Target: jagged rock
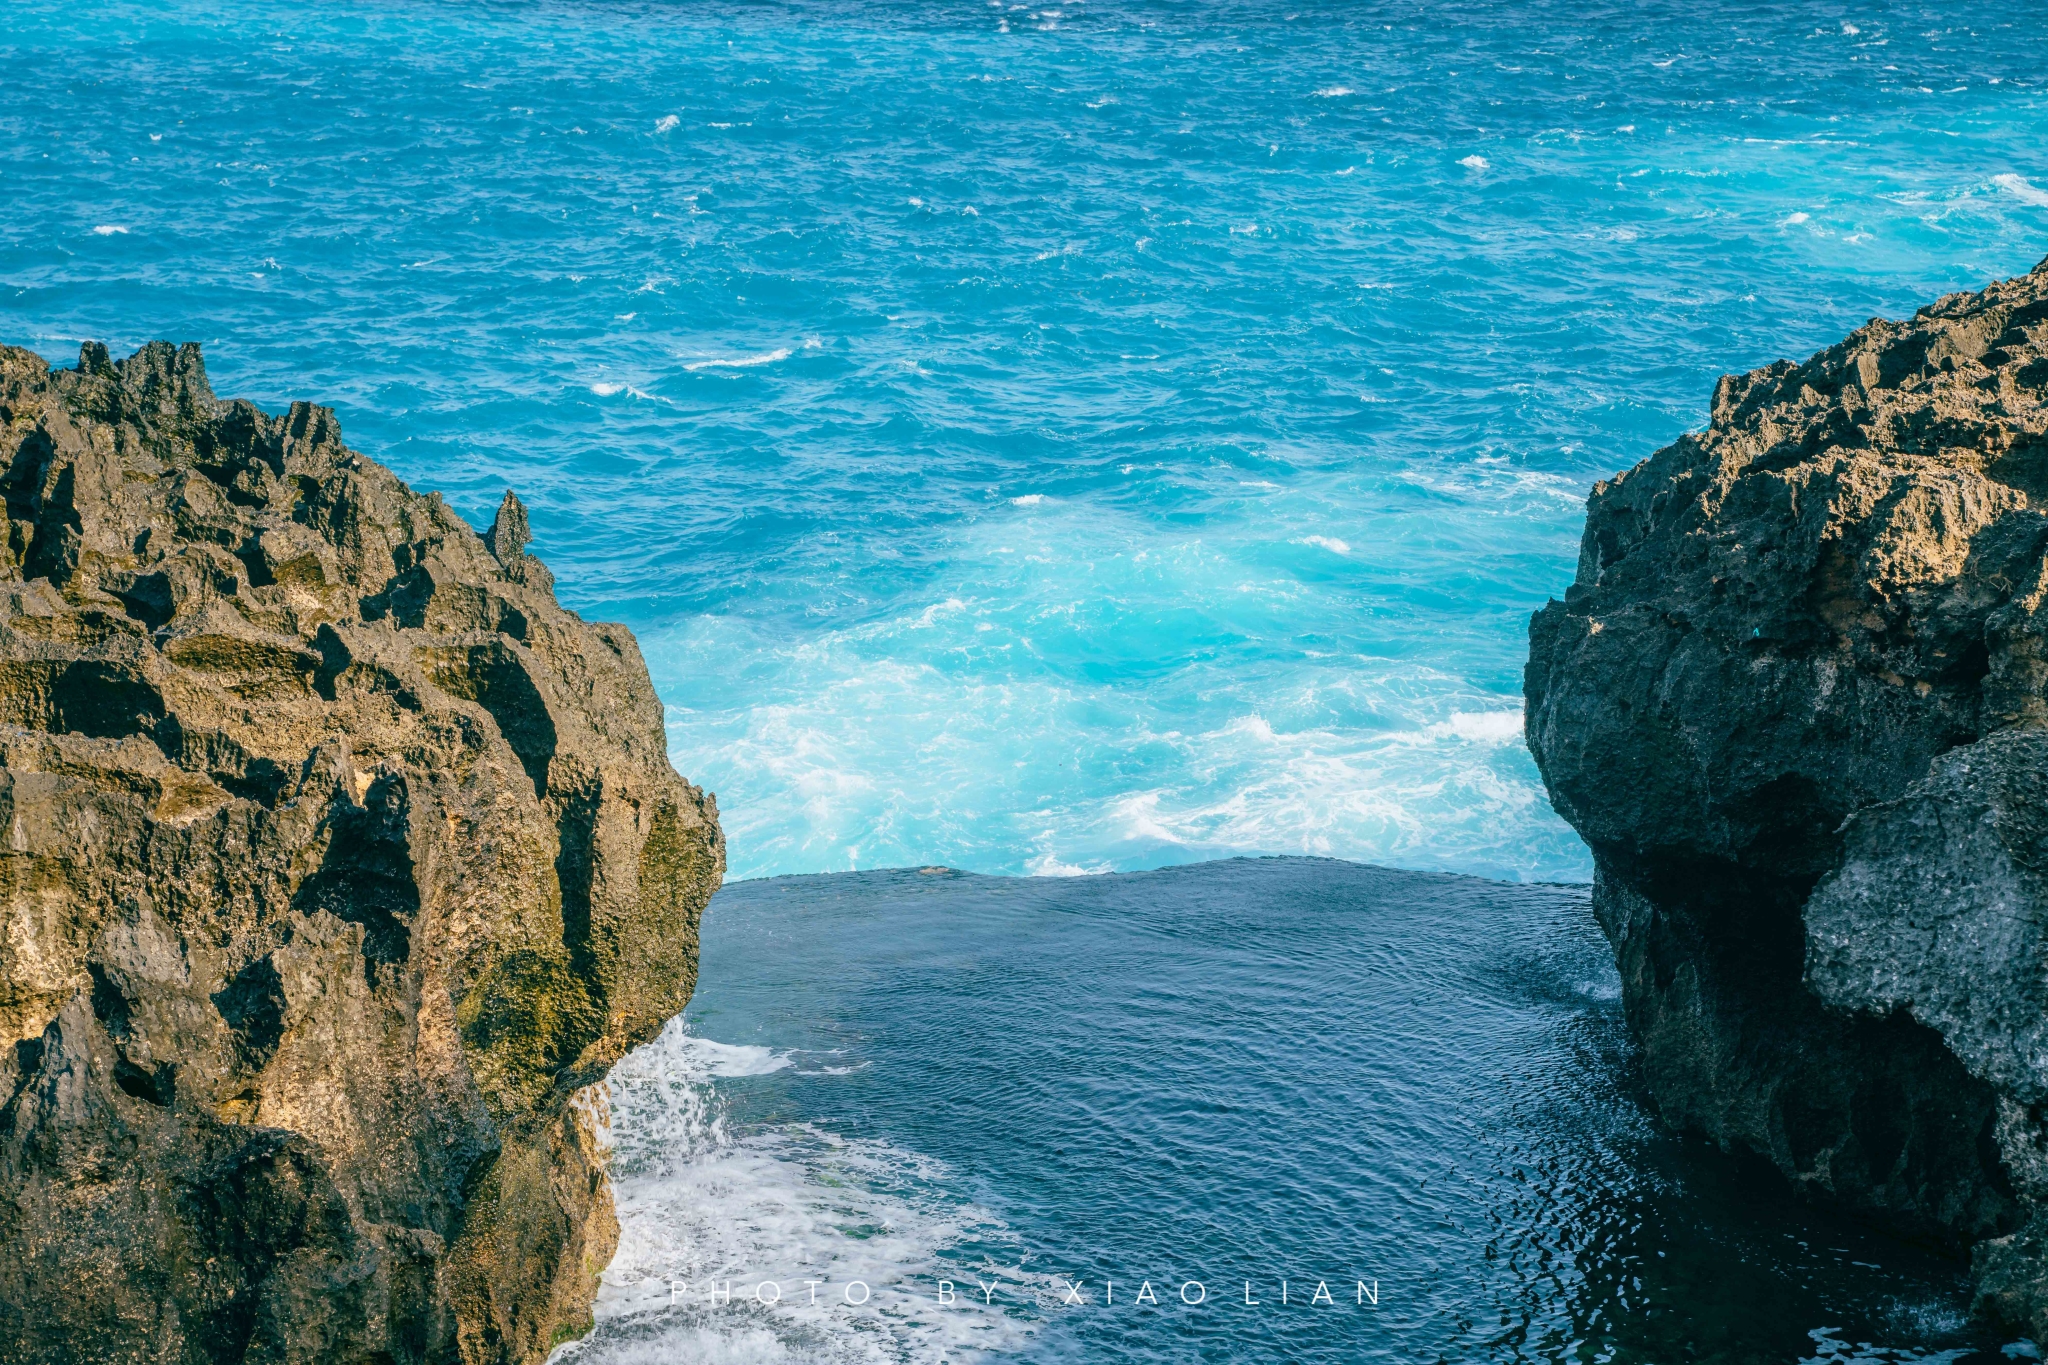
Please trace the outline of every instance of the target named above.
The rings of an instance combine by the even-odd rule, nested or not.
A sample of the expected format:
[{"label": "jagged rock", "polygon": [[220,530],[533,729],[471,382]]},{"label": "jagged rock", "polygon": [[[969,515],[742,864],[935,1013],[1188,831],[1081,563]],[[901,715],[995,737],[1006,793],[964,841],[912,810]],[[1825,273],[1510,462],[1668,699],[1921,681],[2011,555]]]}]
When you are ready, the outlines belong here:
[{"label": "jagged rock", "polygon": [[1718,384],[1709,425],[1593,490],[1575,584],[1534,616],[1525,682],[1527,737],[1557,808],[1594,852],[1596,912],[1617,953],[1650,1093],[1668,1121],[1765,1158],[1803,1188],[1957,1245],[1975,1245],[1985,1307],[2038,1335],[2048,1332],[2048,1122],[2044,1005],[2048,1005],[2048,784],[2048,261],[2027,276],[1939,300],[1903,323],[1877,320],[1801,365],[1783,361]]},{"label": "jagged rock", "polygon": [[668,765],[661,709],[632,635],[560,608],[509,492],[487,544],[443,504],[343,446],[332,411],[298,402],[283,417],[212,397],[197,348],[154,343],[121,363],[88,343],[75,370],[53,372],[33,353],[0,347],[0,477],[7,513],[0,571],[0,1027],[0,1359],[27,1362],[530,1362],[582,1326],[617,1230],[589,1115],[571,1099],[684,1005],[695,981],[698,916],[724,870],[715,804]]}]

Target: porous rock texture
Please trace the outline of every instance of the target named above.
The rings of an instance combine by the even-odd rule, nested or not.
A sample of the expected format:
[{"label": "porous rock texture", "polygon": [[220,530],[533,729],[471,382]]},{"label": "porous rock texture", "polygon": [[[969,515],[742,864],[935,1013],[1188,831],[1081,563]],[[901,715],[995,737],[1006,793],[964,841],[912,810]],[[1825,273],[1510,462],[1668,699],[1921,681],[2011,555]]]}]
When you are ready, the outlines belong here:
[{"label": "porous rock texture", "polygon": [[1555,805],[1595,854],[1595,910],[1616,951],[1649,1091],[1669,1122],[1766,1159],[1799,1186],[1923,1236],[1973,1248],[1982,1308],[2012,1325],[2048,1335],[2048,750],[2048,261],[2026,276],[1936,301],[1905,322],[1876,320],[1801,365],[1783,361],[1719,381],[1709,430],[1682,438],[1592,492],[1575,584],[1532,619],[1525,731]]},{"label": "porous rock texture", "polygon": [[27,1362],[531,1362],[582,1327],[618,1231],[590,1113],[576,1095],[684,1005],[694,983],[699,915],[724,868],[714,801],[678,777],[666,759],[661,709],[631,634],[561,609],[510,493],[487,537],[342,443],[332,411],[300,402],[281,417],[212,396],[197,347],[155,343],[120,363],[89,343],[73,371],[0,347],[0,467],[7,513],[0,559],[0,1162],[0,1360]]}]

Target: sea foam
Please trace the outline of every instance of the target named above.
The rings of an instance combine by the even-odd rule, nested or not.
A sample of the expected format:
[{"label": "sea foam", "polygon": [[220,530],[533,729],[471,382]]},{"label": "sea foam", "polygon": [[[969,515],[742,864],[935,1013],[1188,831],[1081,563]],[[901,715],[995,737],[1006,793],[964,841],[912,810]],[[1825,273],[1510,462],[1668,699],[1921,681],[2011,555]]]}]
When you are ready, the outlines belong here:
[{"label": "sea foam", "polygon": [[2024,203],[2037,206],[2048,206],[2048,194],[2021,176],[2011,173],[2004,173],[1992,177],[1992,182]]},{"label": "sea foam", "polygon": [[[692,1361],[940,1364],[1018,1346],[1032,1331],[1031,1307],[1045,1294],[1040,1279],[989,1253],[1015,1242],[1002,1221],[952,1191],[947,1167],[884,1141],[845,1139],[811,1123],[737,1129],[719,1084],[770,1076],[793,1065],[788,1051],[698,1038],[679,1017],[658,1038],[620,1061],[593,1100],[608,1150],[620,1233],[619,1249],[602,1277],[593,1332],[550,1357],[560,1365],[632,1365]],[[944,1312],[933,1311],[940,1277],[968,1287]],[[858,1067],[804,1068],[814,1078],[850,1074]],[[996,1287],[990,1304],[972,1287],[977,1279]]]},{"label": "sea foam", "polygon": [[775,363],[788,359],[792,352],[791,348],[781,347],[770,351],[742,356],[708,358],[687,363],[682,367],[687,371],[696,371],[708,369],[727,369],[748,368]]}]

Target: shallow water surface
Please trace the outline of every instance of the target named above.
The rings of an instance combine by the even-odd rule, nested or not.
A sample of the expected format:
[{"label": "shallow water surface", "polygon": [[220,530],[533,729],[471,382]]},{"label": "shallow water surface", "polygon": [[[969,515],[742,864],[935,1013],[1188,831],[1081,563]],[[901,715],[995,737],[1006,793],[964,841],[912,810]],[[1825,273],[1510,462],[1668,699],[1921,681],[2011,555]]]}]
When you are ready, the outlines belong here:
[{"label": "shallow water surface", "polygon": [[1954,1359],[1968,1344],[1959,1266],[1796,1208],[1770,1181],[1749,1188],[1720,1157],[1659,1134],[1631,1096],[1616,977],[1581,886],[1527,886],[1297,858],[1228,861],[1089,879],[992,878],[937,869],[783,878],[730,885],[712,902],[697,998],[684,1018],[612,1077],[621,1243],[578,1365],[672,1360],[933,1361],[976,1356],[1064,1362],[1598,1360],[1616,1362]]}]

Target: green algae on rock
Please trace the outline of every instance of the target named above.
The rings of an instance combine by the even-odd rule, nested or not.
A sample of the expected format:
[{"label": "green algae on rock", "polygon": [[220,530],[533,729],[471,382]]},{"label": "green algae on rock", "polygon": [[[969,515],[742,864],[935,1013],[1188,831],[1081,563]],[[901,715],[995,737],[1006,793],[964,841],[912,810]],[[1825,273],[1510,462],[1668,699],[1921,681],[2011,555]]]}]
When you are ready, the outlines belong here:
[{"label": "green algae on rock", "polygon": [[1905,322],[1875,321],[1801,365],[1785,361],[1719,382],[1707,431],[1688,435],[1592,491],[1575,583],[1531,620],[1525,731],[1557,810],[1583,835],[1596,857],[1595,910],[1616,951],[1650,1093],[1668,1121],[1767,1159],[1802,1189],[1973,1252],[1983,1309],[2040,1338],[2048,1326],[2048,1072],[2043,965],[2048,936],[2048,747],[2048,261],[2026,276],[1938,300]]},{"label": "green algae on rock", "polygon": [[0,1020],[11,1046],[0,1052],[0,1358],[11,1360],[530,1362],[582,1327],[617,1234],[600,1147],[578,1092],[685,1006],[695,980],[698,919],[725,866],[715,802],[668,765],[661,708],[631,633],[563,610],[510,492],[487,537],[342,443],[332,411],[300,402],[281,417],[212,396],[197,347],[154,343],[122,362],[89,343],[73,371],[0,347],[0,470],[8,517],[0,557],[0,882]]}]

